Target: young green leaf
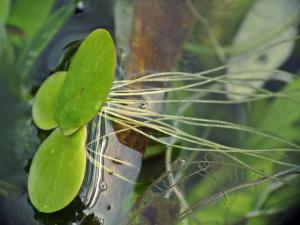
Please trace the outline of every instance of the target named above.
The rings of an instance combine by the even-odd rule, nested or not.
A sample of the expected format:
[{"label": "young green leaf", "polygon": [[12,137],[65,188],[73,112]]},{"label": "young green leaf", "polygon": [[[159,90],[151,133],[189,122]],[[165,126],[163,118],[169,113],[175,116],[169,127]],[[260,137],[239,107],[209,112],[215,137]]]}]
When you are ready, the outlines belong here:
[{"label": "young green leaf", "polygon": [[32,114],[33,118],[34,121],[37,126],[38,127],[45,130],[53,129],[53,128],[57,127],[57,123],[54,117],[54,103],[60,91],[66,77],[67,72],[57,72],[49,77],[42,85],[39,89],[35,97],[34,101]]},{"label": "young green leaf", "polygon": [[113,41],[110,35],[106,30],[98,29],[91,33],[84,41],[79,48],[70,66],[67,76],[55,105],[54,113],[59,126],[65,135],[71,134],[83,125],[89,122],[97,113],[100,109],[103,102],[105,102],[114,78],[116,61],[116,54]]},{"label": "young green leaf", "polygon": [[50,213],[60,210],[69,204],[75,197],[78,193],[82,184],[85,172],[86,164],[85,142],[86,140],[86,129],[85,126],[72,135],[65,137],[58,128],[52,132],[52,133],[42,144],[38,150],[32,162],[29,174],[28,186],[29,196],[32,203],[37,210],[41,212]]}]

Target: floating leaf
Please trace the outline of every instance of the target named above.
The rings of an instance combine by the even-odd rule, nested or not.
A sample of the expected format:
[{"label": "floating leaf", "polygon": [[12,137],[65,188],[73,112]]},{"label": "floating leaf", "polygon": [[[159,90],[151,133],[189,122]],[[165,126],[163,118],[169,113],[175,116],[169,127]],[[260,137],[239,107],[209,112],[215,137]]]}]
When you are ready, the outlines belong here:
[{"label": "floating leaf", "polygon": [[33,111],[32,113],[35,124],[40,128],[45,130],[52,129],[56,127],[57,127],[57,123],[54,117],[54,103],[60,91],[66,77],[67,72],[57,72],[49,77],[42,85],[36,94],[33,106]]},{"label": "floating leaf", "polygon": [[115,47],[112,39],[110,35],[106,30],[98,29],[91,33],[84,41],[81,45],[72,62],[65,81],[56,103],[54,112],[59,126],[64,134],[70,134],[77,130],[77,129],[91,120],[97,113],[100,109],[101,105],[105,102],[114,78],[116,59]]},{"label": "floating leaf", "polygon": [[52,133],[42,144],[38,150],[32,162],[29,174],[28,186],[29,196],[32,203],[40,212],[51,213],[60,210],[69,204],[75,197],[79,191],[82,184],[85,172],[86,162],[85,144],[86,138],[86,129],[85,126],[72,135],[65,137],[58,128],[52,132]]}]

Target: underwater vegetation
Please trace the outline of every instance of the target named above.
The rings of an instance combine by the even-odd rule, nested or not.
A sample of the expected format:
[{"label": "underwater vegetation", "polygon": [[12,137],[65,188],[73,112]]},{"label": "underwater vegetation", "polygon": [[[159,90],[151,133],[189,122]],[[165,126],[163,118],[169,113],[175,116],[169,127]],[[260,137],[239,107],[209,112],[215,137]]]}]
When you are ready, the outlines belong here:
[{"label": "underwater vegetation", "polygon": [[7,225],[105,225],[163,225],[167,224],[196,225],[201,224],[240,225],[298,224],[297,212],[300,202],[300,83],[299,74],[300,44],[299,40],[300,0],[160,0],[87,0],[83,1],[65,0],[0,0],[0,224]]}]

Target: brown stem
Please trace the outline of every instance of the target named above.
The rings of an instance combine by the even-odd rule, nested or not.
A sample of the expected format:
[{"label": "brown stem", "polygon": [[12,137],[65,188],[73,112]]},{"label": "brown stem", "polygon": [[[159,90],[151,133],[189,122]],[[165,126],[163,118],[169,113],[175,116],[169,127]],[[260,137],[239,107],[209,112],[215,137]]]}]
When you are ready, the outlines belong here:
[{"label": "brown stem", "polygon": [[[177,62],[180,57],[180,54],[185,41],[190,35],[197,22],[195,17],[192,14],[185,0],[134,0],[134,7],[133,26],[129,45],[130,47],[130,53],[125,62],[125,67],[127,75],[127,79],[134,79],[153,72],[169,71]],[[125,144],[130,147],[142,153],[144,153],[148,143],[147,138],[133,131],[128,131],[118,136],[121,143]],[[204,9],[209,1],[205,0],[197,0],[197,6],[202,9]],[[165,96],[161,95],[159,96],[155,96],[155,98],[162,98]],[[131,88],[141,88],[136,85]]]}]

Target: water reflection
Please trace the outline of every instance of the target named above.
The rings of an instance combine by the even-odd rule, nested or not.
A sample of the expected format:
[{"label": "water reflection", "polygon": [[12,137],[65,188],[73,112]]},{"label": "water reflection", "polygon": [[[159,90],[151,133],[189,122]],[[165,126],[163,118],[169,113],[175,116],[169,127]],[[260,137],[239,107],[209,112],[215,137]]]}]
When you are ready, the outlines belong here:
[{"label": "water reflection", "polygon": [[98,116],[91,125],[90,136],[88,143],[88,149],[90,150],[91,154],[98,162],[96,167],[89,159],[88,168],[85,181],[80,196],[86,207],[84,211],[88,215],[94,215],[106,224],[121,224],[123,217],[128,209],[128,198],[133,190],[134,186],[134,181],[136,180],[140,170],[142,158],[142,154],[121,143],[115,134],[102,139],[98,139],[106,134],[110,134],[114,133],[114,129],[111,123]]}]

